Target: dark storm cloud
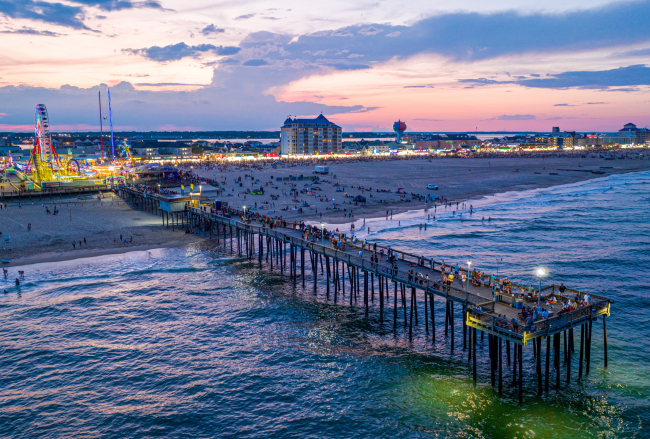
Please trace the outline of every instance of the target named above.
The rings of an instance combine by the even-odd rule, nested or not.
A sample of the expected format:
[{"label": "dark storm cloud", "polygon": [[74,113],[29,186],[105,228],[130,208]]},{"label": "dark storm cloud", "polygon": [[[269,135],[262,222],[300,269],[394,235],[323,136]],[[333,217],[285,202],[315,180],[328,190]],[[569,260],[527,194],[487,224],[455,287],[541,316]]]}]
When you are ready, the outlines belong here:
[{"label": "dark storm cloud", "polygon": [[240,48],[232,46],[216,46],[209,44],[204,44],[193,46],[188,46],[185,42],[163,47],[153,46],[148,48],[134,49],[127,48],[121,50],[124,52],[142,56],[151,60],[159,62],[165,62],[179,60],[186,57],[197,57],[202,54],[211,53],[218,55],[233,55],[239,52]]}]

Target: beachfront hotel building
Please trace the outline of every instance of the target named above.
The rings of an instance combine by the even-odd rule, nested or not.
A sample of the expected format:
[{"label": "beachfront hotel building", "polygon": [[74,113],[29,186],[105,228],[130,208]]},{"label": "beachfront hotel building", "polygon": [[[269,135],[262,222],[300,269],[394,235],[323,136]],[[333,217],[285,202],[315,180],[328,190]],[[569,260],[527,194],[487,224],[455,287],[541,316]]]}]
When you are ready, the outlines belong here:
[{"label": "beachfront hotel building", "polygon": [[302,154],[321,154],[338,153],[341,149],[342,128],[331,122],[322,114],[317,117],[312,119],[300,118],[287,118],[281,128],[281,154],[285,155]]}]

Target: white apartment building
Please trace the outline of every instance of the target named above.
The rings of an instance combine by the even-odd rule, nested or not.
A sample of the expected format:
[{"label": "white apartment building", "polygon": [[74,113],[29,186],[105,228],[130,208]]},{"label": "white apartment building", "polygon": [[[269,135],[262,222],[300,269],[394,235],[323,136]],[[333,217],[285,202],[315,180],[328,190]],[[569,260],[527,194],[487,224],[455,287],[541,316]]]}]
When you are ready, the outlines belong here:
[{"label": "white apartment building", "polygon": [[321,113],[317,118],[311,119],[287,118],[281,128],[281,154],[321,154],[338,153],[341,149],[341,142],[342,128],[327,120]]}]

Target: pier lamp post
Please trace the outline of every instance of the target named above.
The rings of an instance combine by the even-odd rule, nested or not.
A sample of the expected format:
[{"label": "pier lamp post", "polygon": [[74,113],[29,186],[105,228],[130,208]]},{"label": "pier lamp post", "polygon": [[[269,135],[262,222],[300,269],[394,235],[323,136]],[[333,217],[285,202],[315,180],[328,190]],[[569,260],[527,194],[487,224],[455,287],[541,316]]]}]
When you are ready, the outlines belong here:
[{"label": "pier lamp post", "polygon": [[324,245],[324,223],[321,223],[321,245]]},{"label": "pier lamp post", "polygon": [[246,220],[245,214],[246,208],[246,206],[242,206],[243,208],[243,219],[245,223]]},{"label": "pier lamp post", "polygon": [[539,279],[538,303],[538,306],[540,306],[541,300],[541,284],[542,278],[547,276],[548,273],[546,269],[540,267],[536,270],[536,274]]},{"label": "pier lamp post", "polygon": [[468,267],[467,274],[467,278],[466,291],[469,291],[470,272],[471,261],[468,261],[467,263]]}]

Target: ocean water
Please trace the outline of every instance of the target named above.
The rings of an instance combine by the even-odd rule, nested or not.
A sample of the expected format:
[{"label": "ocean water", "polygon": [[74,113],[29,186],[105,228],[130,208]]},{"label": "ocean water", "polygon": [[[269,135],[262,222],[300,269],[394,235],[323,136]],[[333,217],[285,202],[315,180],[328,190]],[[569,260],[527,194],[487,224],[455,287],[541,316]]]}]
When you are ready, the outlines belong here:
[{"label": "ocean water", "polygon": [[647,335],[650,311],[648,271],[650,264],[650,172],[614,176],[561,187],[501,195],[474,202],[474,215],[437,209],[425,232],[418,227],[431,212],[411,212],[389,221],[367,221],[372,239],[450,262],[471,260],[475,267],[501,273],[521,282],[537,282],[531,271],[542,264],[554,282],[608,296],[614,300],[608,324],[609,368],[603,368],[601,319],[594,326],[591,375],[538,398],[530,346],[525,349],[524,404],[520,406],[507,369],[503,397],[490,387],[486,342],[479,345],[479,383],[475,387],[462,344],[452,353],[442,331],[443,303],[436,301],[436,341],[426,334],[422,319],[411,340],[401,324],[396,333],[388,319],[382,324],[376,309],[366,315],[362,306],[334,305],[322,287],[315,293],[309,278],[306,287],[293,284],[276,270],[261,269],[214,243],[28,266],[20,291],[13,284],[16,268],[0,284],[8,293],[0,296],[0,437],[30,438],[81,437],[305,437],[324,438],[355,437],[590,438],[649,437],[650,420],[650,348]]}]

